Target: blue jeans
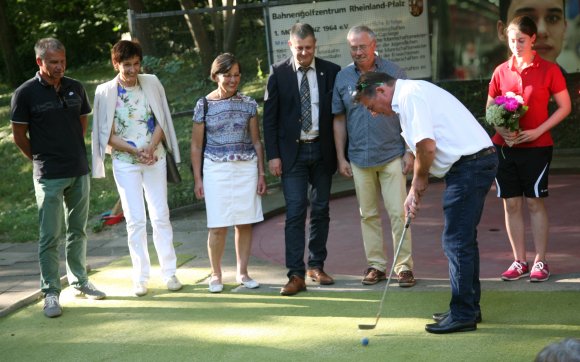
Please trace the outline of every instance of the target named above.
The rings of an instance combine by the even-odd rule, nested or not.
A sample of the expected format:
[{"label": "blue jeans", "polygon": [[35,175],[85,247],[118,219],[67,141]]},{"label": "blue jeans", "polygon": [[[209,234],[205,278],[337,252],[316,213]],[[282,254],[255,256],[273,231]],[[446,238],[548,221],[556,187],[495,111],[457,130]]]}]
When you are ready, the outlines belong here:
[{"label": "blue jeans", "polygon": [[452,295],[450,305],[451,316],[454,321],[468,322],[475,321],[476,314],[480,309],[481,290],[479,277],[480,265],[477,237],[477,227],[480,221],[485,199],[496,174],[498,162],[497,155],[493,154],[469,161],[455,163],[445,177],[445,190],[443,196],[443,205],[445,224],[442,239],[443,249],[449,263],[449,272]]},{"label": "blue jeans", "polygon": [[[41,281],[41,290],[44,294],[51,293],[60,294],[61,288],[59,268],[59,254],[58,247],[62,238],[66,235],[66,244],[65,248],[67,277],[71,286],[79,287],[87,283],[88,279],[86,271],[86,252],[87,240],[86,229],[89,207],[90,178],[88,174],[83,176],[59,179],[34,179],[35,192],[39,216],[39,257]],[[66,233],[63,232],[66,225]]]},{"label": "blue jeans", "polygon": [[286,266],[288,270],[288,277],[295,275],[305,277],[305,264],[304,260],[305,244],[305,226],[309,198],[310,200],[310,224],[308,248],[309,252],[308,263],[308,268],[323,268],[327,253],[326,245],[329,228],[329,200],[332,178],[324,166],[320,149],[320,142],[300,144],[296,162],[290,170],[282,174],[282,183],[286,206],[285,239],[285,248]]}]

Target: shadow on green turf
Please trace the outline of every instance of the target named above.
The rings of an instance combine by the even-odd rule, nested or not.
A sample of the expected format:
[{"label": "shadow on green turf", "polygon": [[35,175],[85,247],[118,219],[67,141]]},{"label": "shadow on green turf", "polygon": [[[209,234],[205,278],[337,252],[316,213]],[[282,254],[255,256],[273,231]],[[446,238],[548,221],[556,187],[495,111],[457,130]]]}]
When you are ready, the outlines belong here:
[{"label": "shadow on green turf", "polygon": [[[208,275],[208,269],[182,268],[177,272],[185,287],[177,292],[168,292],[160,281],[151,281],[149,295],[139,298],[131,295],[130,266],[123,260],[94,273],[91,278],[107,292],[108,298],[102,302],[74,298],[69,288],[61,293],[64,315],[53,320],[42,316],[42,303],[32,305],[0,321],[0,348],[3,360],[50,360],[67,361],[84,360],[155,361],[160,360],[183,361],[336,361],[371,360],[410,361],[530,361],[543,346],[560,339],[580,335],[580,300],[578,292],[526,292],[484,291],[482,300],[483,322],[475,332],[446,335],[430,335],[423,330],[432,312],[445,310],[449,296],[447,291],[402,293],[388,295],[377,329],[362,332],[357,329],[357,324],[374,322],[381,292],[308,292],[292,297],[282,297],[264,285],[260,292],[244,293],[231,284],[220,294],[209,294],[205,283],[200,284]],[[367,336],[371,343],[366,347],[361,346],[360,339]]]}]

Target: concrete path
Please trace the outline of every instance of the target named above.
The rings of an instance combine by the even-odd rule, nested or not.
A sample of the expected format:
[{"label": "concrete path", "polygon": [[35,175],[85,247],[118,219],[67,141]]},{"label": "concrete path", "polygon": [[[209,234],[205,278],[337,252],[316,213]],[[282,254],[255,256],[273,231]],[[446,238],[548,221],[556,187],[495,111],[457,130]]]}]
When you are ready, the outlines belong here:
[{"label": "concrete path", "polygon": [[[494,189],[489,193],[479,231],[481,258],[481,272],[485,289],[528,290],[580,290],[580,151],[555,155],[550,178],[550,196],[547,200],[550,219],[549,263],[553,274],[550,280],[544,283],[531,283],[524,279],[513,282],[501,282],[499,276],[513,260],[505,231],[501,202],[495,197]],[[308,284],[308,291],[383,290],[384,283],[370,287],[360,284],[362,273],[366,266],[361,238],[357,203],[354,194],[352,180],[336,175],[333,182],[331,209],[331,225],[328,245],[329,255],[325,269],[335,277],[337,284],[325,287]],[[440,238],[442,227],[441,198],[442,182],[430,184],[421,213],[411,226],[417,286],[411,289],[393,288],[393,292],[429,290],[448,287],[447,263],[440,246]],[[263,285],[256,292],[272,291],[277,293],[287,279],[284,264],[284,203],[282,191],[272,187],[262,201],[267,220],[255,226],[250,274]],[[0,244],[0,318],[40,298],[37,247],[35,243]],[[172,211],[172,221],[178,253],[189,254],[197,256],[182,267],[209,268],[206,243],[207,235],[205,211],[197,205]],[[121,257],[128,255],[125,224],[119,223],[97,234],[89,233],[88,263],[92,269],[98,269]],[[233,230],[230,230],[224,260],[224,283],[235,283],[235,253],[233,243]],[[383,212],[385,237],[389,257],[392,258],[392,252],[389,223]],[[529,250],[533,250],[531,239],[527,234]],[[106,285],[100,286],[106,293]],[[60,264],[64,275],[64,264]]]}]

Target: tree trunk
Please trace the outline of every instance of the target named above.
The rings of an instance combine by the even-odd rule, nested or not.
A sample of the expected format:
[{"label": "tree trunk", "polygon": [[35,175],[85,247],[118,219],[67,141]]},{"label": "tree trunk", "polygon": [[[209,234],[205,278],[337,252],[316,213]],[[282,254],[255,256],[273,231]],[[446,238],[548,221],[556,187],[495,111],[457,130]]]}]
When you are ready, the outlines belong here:
[{"label": "tree trunk", "polygon": [[[214,28],[214,37],[216,45],[216,49],[219,51],[223,50],[223,14],[216,12],[211,12],[211,18],[212,24]],[[221,0],[208,0],[209,7],[218,7],[222,6]]]},{"label": "tree trunk", "polygon": [[[224,51],[227,52],[234,53],[235,55],[236,49],[237,41],[239,37],[239,32],[243,15],[243,10],[229,10],[226,15],[225,23],[224,40]],[[233,6],[237,5],[237,0],[228,0],[227,6]]]},{"label": "tree trunk", "polygon": [[[199,14],[185,14],[184,17],[201,60],[203,68],[209,73],[213,59],[216,50],[210,41],[206,30],[204,26],[202,16]],[[180,3],[182,10],[194,9],[194,0],[180,0]]]},{"label": "tree trunk", "polygon": [[[144,55],[157,55],[156,48],[151,36],[149,29],[153,27],[151,27],[146,25],[146,20],[139,20],[134,22],[134,31],[132,37],[138,40],[142,48]],[[145,12],[145,8],[143,0],[127,0],[128,8],[136,13],[141,13]]]},{"label": "tree trunk", "polygon": [[11,86],[16,87],[24,80],[25,76],[22,72],[19,62],[15,54],[15,32],[8,20],[7,5],[5,0],[0,0],[0,50],[2,54],[7,72],[7,79],[6,79]]}]

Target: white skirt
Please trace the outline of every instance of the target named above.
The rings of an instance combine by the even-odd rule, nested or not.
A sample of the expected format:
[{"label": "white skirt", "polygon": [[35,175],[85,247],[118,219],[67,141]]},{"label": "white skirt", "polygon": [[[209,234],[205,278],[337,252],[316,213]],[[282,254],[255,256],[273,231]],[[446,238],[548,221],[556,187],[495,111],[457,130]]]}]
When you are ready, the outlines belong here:
[{"label": "white skirt", "polygon": [[207,217],[207,228],[213,228],[249,224],[263,221],[261,198],[257,193],[258,173],[257,160],[226,162],[215,162],[204,158],[203,175],[203,183]]}]

